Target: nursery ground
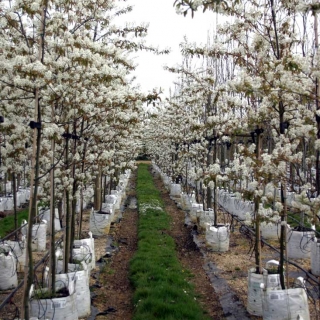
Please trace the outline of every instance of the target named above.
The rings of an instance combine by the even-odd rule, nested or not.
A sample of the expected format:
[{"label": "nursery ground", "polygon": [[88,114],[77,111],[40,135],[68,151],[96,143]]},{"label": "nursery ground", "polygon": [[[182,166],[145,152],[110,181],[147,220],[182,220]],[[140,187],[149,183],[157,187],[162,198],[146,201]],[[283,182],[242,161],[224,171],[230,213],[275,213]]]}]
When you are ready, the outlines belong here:
[{"label": "nursery ground", "polygon": [[[178,208],[175,202],[170,198],[168,193],[159,177],[155,177],[155,182],[160,191],[165,205],[166,212],[172,217],[170,234],[175,240],[178,256],[183,268],[190,270],[194,276],[192,280],[197,294],[197,299],[212,319],[262,319],[262,318],[249,315],[246,311],[247,289],[247,270],[254,265],[254,255],[250,250],[250,240],[243,234],[239,232],[240,225],[234,224],[234,229],[230,237],[230,250],[225,253],[215,253],[205,246],[204,235],[200,232],[194,237],[195,232],[192,227],[186,224],[184,211]],[[129,263],[137,247],[137,227],[138,215],[135,195],[136,172],[133,172],[127,191],[127,199],[118,223],[114,224],[108,236],[97,238],[95,242],[97,258],[101,262],[91,278],[92,304],[93,308],[92,316],[86,320],[100,320],[104,319],[121,320],[128,320],[132,319],[134,308],[132,304],[132,297],[133,291],[128,278],[129,274]],[[309,303],[311,320],[319,320],[319,300],[316,304]],[[278,258],[276,253],[264,246],[262,252],[262,257],[264,261]],[[308,262],[302,260],[297,262],[305,268],[309,268]],[[214,266],[215,270],[208,270],[209,265]],[[220,284],[222,280],[223,286],[217,288],[216,284]],[[221,214],[220,219],[226,219],[225,215]],[[291,268],[291,272],[297,272]]]},{"label": "nursery ground", "polygon": [[[108,238],[112,238],[112,245],[108,249],[109,252],[113,249],[113,253],[109,256],[106,250],[103,254],[103,249],[106,249],[106,238],[100,238],[95,240],[95,246],[101,248],[100,255],[102,262],[100,267],[101,271],[97,273],[91,281],[93,296],[92,302],[96,316],[88,318],[99,320],[105,319],[120,320],[131,320],[134,308],[131,302],[133,292],[128,279],[129,271],[129,262],[135,252],[137,244],[137,225],[138,215],[136,206],[134,205],[135,193],[136,172],[133,172],[127,191],[127,199],[120,223],[115,223]],[[156,179],[156,185],[161,191],[167,213],[172,217],[170,234],[175,240],[178,256],[183,268],[191,271],[194,276],[191,280],[195,287],[197,299],[212,319],[225,319],[223,312],[218,299],[203,268],[204,261],[201,253],[193,241],[190,228],[186,227],[184,220],[184,212],[178,209],[175,204],[169,197],[160,180]]]}]

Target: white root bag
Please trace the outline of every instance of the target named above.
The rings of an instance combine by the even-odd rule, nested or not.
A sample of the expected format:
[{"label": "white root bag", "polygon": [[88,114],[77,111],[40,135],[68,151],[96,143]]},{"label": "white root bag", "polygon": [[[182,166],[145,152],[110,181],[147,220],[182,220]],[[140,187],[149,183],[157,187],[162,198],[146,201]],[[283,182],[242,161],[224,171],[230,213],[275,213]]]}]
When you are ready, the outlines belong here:
[{"label": "white root bag", "polygon": [[74,247],[72,250],[72,258],[77,261],[82,263],[83,261],[88,267],[88,271],[89,275],[91,273],[92,265],[92,256],[90,247],[87,245],[80,245],[80,247]]},{"label": "white root bag", "polygon": [[[74,264],[68,263],[68,272],[73,272],[80,271],[84,270],[83,265],[84,264]],[[64,265],[63,260],[58,260],[56,264],[56,270],[57,274],[63,272],[63,269]]]},{"label": "white root bag", "polygon": [[263,306],[263,319],[266,320],[298,320],[296,319],[310,320],[309,310],[307,296],[304,288],[294,288],[282,290],[276,289],[264,289],[262,284]]},{"label": "white root bag", "polygon": [[225,252],[229,250],[230,227],[229,223],[225,225],[220,225],[216,227],[209,224],[207,224],[206,227],[206,232],[205,236],[206,240],[206,244],[214,251],[219,252]]},{"label": "white root bag", "polygon": [[[262,316],[263,312],[263,296],[260,287],[261,283],[263,283],[265,288],[279,289],[281,288],[280,283],[280,279],[279,274],[268,274],[267,270],[263,268],[263,274],[256,274],[256,268],[250,268],[248,272],[248,290],[247,307],[247,311],[251,314],[257,316]],[[266,268],[271,265],[279,265],[278,261],[271,260],[266,263]]]},{"label": "white root bag", "polygon": [[110,195],[112,194],[108,195],[106,195],[105,198],[105,202],[109,204],[113,204],[114,205],[117,201],[117,196],[114,194]]},{"label": "white root bag", "polygon": [[214,221],[214,213],[212,209],[207,210],[209,211],[201,211],[199,219],[199,222],[200,228],[205,229],[206,229],[207,224],[213,225]]},{"label": "white root bag", "polygon": [[190,216],[190,220],[191,218],[192,222],[197,223],[197,218],[203,210],[203,205],[201,204],[196,203],[192,203],[191,205]]},{"label": "white root bag", "polygon": [[115,210],[120,210],[121,202],[121,196],[119,192],[117,191],[119,190],[111,190],[111,195],[115,195],[116,197],[116,203],[115,201],[114,206]]},{"label": "white root bag", "polygon": [[261,234],[264,239],[272,239],[276,240],[280,238],[281,225],[280,222],[276,223],[270,222],[262,222],[260,225]]},{"label": "white root bag", "polygon": [[180,197],[181,195],[181,185],[179,184],[171,184],[170,189],[170,196],[175,197]]},{"label": "white root bag", "polygon": [[288,252],[288,258],[291,259],[310,259],[311,253],[310,255],[311,249],[311,240],[314,236],[314,232],[312,231],[300,232],[302,231],[295,231],[289,228],[287,230]]},{"label": "white root bag", "polygon": [[[51,216],[50,209],[44,208],[39,208],[39,213],[41,221],[42,220],[46,220],[49,224],[51,220]],[[59,213],[57,208],[55,208],[54,219],[54,223],[55,231],[60,231],[61,229],[61,225],[59,217]]]},{"label": "white root bag", "polygon": [[312,274],[317,275],[315,276],[320,276],[320,242],[318,242],[319,240],[315,237],[311,242],[311,270]]},{"label": "white root bag", "polygon": [[31,298],[30,303],[30,317],[36,317],[40,320],[48,320],[46,319],[55,320],[78,320],[78,314],[76,304],[76,300],[75,281],[69,281],[69,285],[68,287],[70,295],[65,297],[58,298],[44,299],[39,299]]},{"label": "white root bag", "polygon": [[45,251],[46,249],[46,238],[47,228],[47,224],[46,220],[42,220],[40,224],[34,224],[32,227],[32,251]]},{"label": "white root bag", "polygon": [[67,274],[56,274],[56,286],[59,286],[59,283],[64,285],[70,281],[75,280],[76,301],[76,305],[78,317],[83,318],[88,317],[91,312],[91,301],[89,285],[89,278],[87,270],[80,270],[82,271],[71,272]]},{"label": "white root bag", "polygon": [[74,240],[74,244],[78,246],[82,245],[83,246],[88,246],[90,249],[91,256],[91,260],[92,268],[95,268],[96,266],[95,249],[94,243],[94,239],[92,236],[92,232],[89,232],[89,238],[77,240]]},{"label": "white root bag", "polygon": [[10,251],[7,253],[1,253],[0,256],[0,290],[7,290],[12,289],[17,287],[18,283],[16,267],[16,260],[12,252]]},{"label": "white root bag", "polygon": [[21,205],[26,203],[27,199],[26,198],[26,191],[21,189],[17,192],[17,196],[19,197],[20,201],[20,203]]},{"label": "white root bag", "polygon": [[5,197],[7,198],[4,198],[4,210],[13,210],[14,205],[13,202],[13,198],[9,197]]},{"label": "white root bag", "polygon": [[17,271],[20,272],[24,272],[24,268],[26,260],[26,240],[25,236],[21,236],[24,238],[20,241],[13,241],[9,240],[5,242],[5,245],[8,246],[13,253],[14,256],[16,260],[17,266]]},{"label": "white root bag", "polygon": [[103,214],[96,212],[92,209],[90,216],[90,230],[94,236],[99,236],[108,234],[110,229],[111,219],[111,215],[109,214]]},{"label": "white root bag", "polygon": [[112,217],[110,218],[113,218],[115,210],[114,208],[114,204],[110,203],[102,203],[101,208],[101,212],[110,214]]}]

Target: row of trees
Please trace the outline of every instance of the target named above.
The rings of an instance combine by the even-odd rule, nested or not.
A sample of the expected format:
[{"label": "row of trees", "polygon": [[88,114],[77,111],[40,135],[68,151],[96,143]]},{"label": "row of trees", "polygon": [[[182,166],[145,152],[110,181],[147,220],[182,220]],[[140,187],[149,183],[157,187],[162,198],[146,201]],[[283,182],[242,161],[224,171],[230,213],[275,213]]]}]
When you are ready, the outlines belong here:
[{"label": "row of trees", "polygon": [[[15,190],[20,186],[30,187],[31,191],[28,227],[28,239],[31,240],[32,227],[37,211],[37,201],[41,189],[41,200],[50,206],[54,218],[54,208],[58,207],[66,220],[65,248],[71,248],[66,250],[65,269],[67,269],[74,238],[81,235],[82,195],[86,188],[95,186],[95,209],[100,210],[104,177],[109,176],[109,190],[113,189],[121,172],[132,167],[141,147],[140,139],[142,134],[141,121],[143,114],[143,103],[152,101],[158,98],[158,92],[146,94],[141,93],[138,87],[134,87],[132,72],[135,68],[135,63],[130,57],[130,53],[141,50],[147,50],[159,54],[166,53],[145,44],[143,38],[147,32],[146,25],[133,25],[117,26],[114,22],[117,16],[125,14],[133,9],[129,6],[121,6],[113,0],[103,1],[74,1],[25,0],[21,1],[2,1],[0,12],[1,29],[0,90],[1,103],[0,112],[4,120],[1,124],[1,171],[6,180],[13,181]],[[30,288],[33,282],[33,263],[30,240],[28,246],[28,266],[24,298],[25,312],[25,319],[29,319],[28,302]],[[54,246],[54,219],[51,219],[51,256],[55,257]],[[76,233],[75,229],[76,221],[75,215],[77,202],[80,206],[80,225]],[[52,283],[54,287],[54,273]],[[13,191],[14,200],[16,195]]]},{"label": "row of trees", "polygon": [[[212,197],[218,187],[223,186],[240,193],[254,201],[257,233],[257,247],[259,242],[259,207],[272,206],[274,215],[281,216],[282,235],[280,241],[282,253],[280,264],[283,271],[287,212],[287,193],[293,191],[299,194],[295,207],[306,215],[312,225],[319,225],[320,193],[320,132],[318,22],[319,4],[312,1],[288,0],[234,1],[178,0],[174,2],[180,12],[187,15],[190,10],[193,14],[200,8],[215,11],[217,26],[212,40],[202,46],[185,41],[181,46],[183,63],[178,67],[168,69],[178,75],[180,80],[173,95],[150,117],[146,146],[150,155],[173,180],[182,180],[187,191],[191,181],[201,197],[205,208],[213,208]],[[262,273],[261,260],[257,249],[256,263],[257,273]],[[279,189],[280,197],[274,197],[274,192],[268,192],[271,185]],[[281,285],[285,287],[283,272],[280,271]]]}]

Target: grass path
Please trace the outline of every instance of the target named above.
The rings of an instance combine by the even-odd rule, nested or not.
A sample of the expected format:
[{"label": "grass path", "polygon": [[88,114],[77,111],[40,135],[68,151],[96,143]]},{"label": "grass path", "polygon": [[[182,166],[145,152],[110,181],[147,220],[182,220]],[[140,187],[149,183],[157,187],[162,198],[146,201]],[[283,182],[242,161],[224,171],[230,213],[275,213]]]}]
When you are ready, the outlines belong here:
[{"label": "grass path", "polygon": [[209,319],[199,305],[196,300],[193,286],[187,281],[192,277],[191,273],[183,269],[179,262],[176,253],[174,240],[167,234],[170,227],[170,219],[168,214],[164,210],[164,206],[159,191],[155,186],[147,164],[140,164],[138,169],[137,188],[137,194],[139,215],[138,234],[138,249],[130,264],[130,279],[135,289],[134,298],[135,313],[132,320],[151,320],[155,319],[159,320],[163,319],[168,320],[204,320]]}]

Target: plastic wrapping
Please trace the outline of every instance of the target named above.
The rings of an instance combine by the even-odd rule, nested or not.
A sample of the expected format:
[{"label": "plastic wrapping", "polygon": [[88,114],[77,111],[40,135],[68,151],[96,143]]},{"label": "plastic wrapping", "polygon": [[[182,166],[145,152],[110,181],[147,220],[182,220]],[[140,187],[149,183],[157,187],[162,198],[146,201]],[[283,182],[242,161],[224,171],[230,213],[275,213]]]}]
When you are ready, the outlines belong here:
[{"label": "plastic wrapping", "polygon": [[110,230],[111,220],[111,215],[109,214],[99,213],[92,210],[90,216],[90,230],[94,236],[99,236],[108,234]]},{"label": "plastic wrapping", "polygon": [[46,249],[46,238],[47,228],[47,224],[46,220],[42,220],[40,224],[34,224],[32,227],[32,250],[35,251],[45,251]]},{"label": "plastic wrapping", "polygon": [[[30,306],[30,317],[36,317],[40,320],[50,319],[55,320],[78,320],[78,314],[76,304],[76,298],[75,285],[74,281],[69,281],[68,289],[70,294],[66,297],[46,299],[35,299],[35,297],[32,297],[29,302]],[[42,291],[46,291],[44,288]]]},{"label": "plastic wrapping", "polygon": [[[41,220],[46,220],[49,225],[51,220],[51,216],[50,209],[49,208],[39,208],[39,215]],[[60,231],[61,229],[61,225],[59,217],[59,213],[57,208],[55,208],[54,219],[55,232],[56,231]]]},{"label": "plastic wrapping", "polygon": [[270,222],[263,222],[260,224],[261,236],[265,239],[273,239],[275,240],[280,238],[281,225],[280,222],[276,223]]},{"label": "plastic wrapping", "polygon": [[72,272],[65,274],[56,274],[56,287],[67,285],[69,281],[75,280],[76,301],[76,305],[78,317],[84,318],[89,316],[91,311],[91,300],[89,286],[89,279],[87,270],[82,270],[80,271]]},{"label": "plastic wrapping", "polygon": [[229,246],[230,228],[229,224],[225,225],[220,225],[216,227],[215,226],[211,226],[207,224],[206,232],[205,236],[206,240],[206,244],[214,251],[221,252],[225,252],[229,250]]},{"label": "plastic wrapping", "polygon": [[12,289],[17,287],[18,283],[16,267],[16,260],[12,252],[10,251],[5,250],[3,251],[5,252],[0,254],[0,290],[7,290]]},{"label": "plastic wrapping", "polygon": [[306,292],[303,288],[294,288],[282,290],[276,289],[271,289],[267,288],[262,290],[263,300],[263,320],[295,320],[297,319],[310,320],[308,304]]},{"label": "plastic wrapping", "polygon": [[120,210],[121,200],[121,195],[118,190],[111,190],[111,195],[115,196],[116,198],[116,202],[114,204],[114,209],[116,210]]},{"label": "plastic wrapping", "polygon": [[290,229],[288,224],[287,236],[288,246],[288,258],[291,259],[310,259],[311,253],[310,255],[311,249],[311,240],[314,236],[314,232],[312,231],[308,231],[304,232],[300,231],[296,231],[292,229]]},{"label": "plastic wrapping", "polygon": [[199,220],[199,224],[200,228],[204,229],[204,231],[207,227],[207,224],[212,225],[214,224],[214,211],[211,209],[210,209],[206,211],[201,211],[200,213]]},{"label": "plastic wrapping", "polygon": [[181,185],[179,184],[171,184],[170,189],[170,196],[176,198],[180,197],[181,195]]},{"label": "plastic wrapping", "polygon": [[82,239],[78,240],[74,240],[74,244],[78,246],[82,245],[83,246],[88,246],[91,254],[91,262],[92,268],[95,268],[96,266],[95,252],[94,239],[92,236],[92,232],[89,232],[89,238]]},{"label": "plastic wrapping", "polygon": [[26,191],[22,189],[20,189],[17,193],[18,197],[19,195],[20,203],[21,205],[26,203],[27,202],[26,195]]},{"label": "plastic wrapping", "polygon": [[16,260],[16,265],[18,273],[19,272],[24,272],[24,268],[26,260],[26,243],[25,236],[22,237],[24,238],[20,241],[14,241],[8,240],[2,245],[8,247],[9,247],[13,254]]},{"label": "plastic wrapping", "polygon": [[91,250],[89,246],[85,244],[83,244],[78,247],[73,246],[75,247],[72,250],[72,259],[76,262],[84,262],[88,267],[88,271],[89,275],[91,273],[92,265],[92,255]]},{"label": "plastic wrapping", "polygon": [[114,206],[114,204],[110,203],[102,203],[101,208],[101,212],[110,214],[111,216],[112,214],[111,220],[113,216],[115,211]]},{"label": "plastic wrapping", "polygon": [[203,205],[201,204],[196,203],[192,203],[190,207],[191,208],[190,213],[190,220],[191,218],[192,222],[197,223],[197,219],[200,215],[200,214],[203,210]]},{"label": "plastic wrapping", "polygon": [[14,205],[13,202],[13,198],[11,197],[7,197],[5,198],[4,199],[4,210],[8,211],[13,210]]},{"label": "plastic wrapping", "polygon": [[[248,272],[248,290],[247,307],[247,311],[251,314],[257,316],[263,316],[263,296],[260,287],[263,282],[265,288],[280,289],[280,279],[279,274],[268,274],[267,269],[263,269],[263,274],[256,274],[256,268],[251,268]],[[271,266],[278,266],[278,261],[271,260],[266,263],[266,268],[271,268]]]},{"label": "plastic wrapping", "polygon": [[114,205],[117,201],[117,197],[114,193],[113,195],[106,195],[105,198],[105,202],[109,204],[113,204]]},{"label": "plastic wrapping", "polygon": [[311,270],[312,274],[317,275],[315,276],[320,276],[320,240],[319,240],[315,237],[314,237],[311,242]]}]

